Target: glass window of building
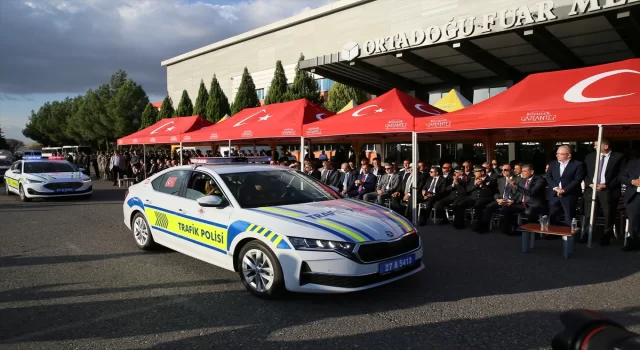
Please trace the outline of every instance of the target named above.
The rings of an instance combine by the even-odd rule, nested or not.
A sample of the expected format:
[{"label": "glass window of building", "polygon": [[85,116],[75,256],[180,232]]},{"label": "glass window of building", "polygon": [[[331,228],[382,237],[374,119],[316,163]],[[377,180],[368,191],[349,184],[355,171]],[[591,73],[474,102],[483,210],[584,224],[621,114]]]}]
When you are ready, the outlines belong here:
[{"label": "glass window of building", "polygon": [[256,90],[257,96],[259,100],[264,100],[265,94],[264,88],[260,89],[258,89]]},{"label": "glass window of building", "polygon": [[429,93],[429,99],[428,103],[432,105],[439,101],[443,97],[448,93],[448,91],[446,92],[433,92]]},{"label": "glass window of building", "polygon": [[473,104],[481,102],[487,99],[497,95],[507,89],[506,87],[494,87],[490,88],[486,88],[476,89],[474,91],[473,100]]},{"label": "glass window of building", "polygon": [[334,82],[333,80],[325,78],[319,78],[321,79],[316,79],[317,84],[320,91],[329,91],[332,86],[333,86]]}]

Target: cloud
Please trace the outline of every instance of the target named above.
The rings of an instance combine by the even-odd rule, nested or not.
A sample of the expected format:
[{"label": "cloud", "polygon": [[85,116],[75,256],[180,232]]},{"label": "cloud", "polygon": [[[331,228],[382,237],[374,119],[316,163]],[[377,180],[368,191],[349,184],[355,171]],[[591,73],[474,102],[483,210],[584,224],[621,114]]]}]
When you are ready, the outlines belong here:
[{"label": "cloud", "polygon": [[100,84],[108,82],[110,75],[119,69],[123,69],[150,94],[164,95],[166,88],[166,69],[160,66],[161,61],[221,40],[325,4],[317,0],[256,0],[244,1],[128,0],[1,0],[0,5],[0,51],[11,55],[0,55],[0,91],[6,99],[10,96],[68,91],[83,92]]}]

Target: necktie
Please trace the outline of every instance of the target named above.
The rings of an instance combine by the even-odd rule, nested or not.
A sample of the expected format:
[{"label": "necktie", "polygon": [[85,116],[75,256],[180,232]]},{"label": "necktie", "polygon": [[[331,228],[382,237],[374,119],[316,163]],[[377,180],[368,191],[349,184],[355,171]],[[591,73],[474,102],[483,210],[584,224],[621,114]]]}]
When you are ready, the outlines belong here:
[{"label": "necktie", "polygon": [[366,178],[366,174],[364,174],[361,179],[361,183],[358,189],[358,190],[360,193],[363,189],[363,183],[365,182]]},{"label": "necktie", "polygon": [[603,173],[603,168],[605,157],[606,156],[602,155],[599,164],[599,174],[597,180],[597,184],[601,184],[602,183],[601,181]]},{"label": "necktie", "polygon": [[[523,207],[526,208],[526,201],[527,195],[525,195],[527,194],[523,195]],[[525,188],[527,191],[529,187],[529,183],[530,179],[527,179],[525,183]]]},{"label": "necktie", "polygon": [[428,192],[433,193],[434,191],[437,180],[437,178],[433,178],[431,182],[430,186],[428,190]]},{"label": "necktie", "polygon": [[508,200],[510,197],[510,190],[511,186],[509,182],[506,182],[505,188],[503,196],[503,199]]}]

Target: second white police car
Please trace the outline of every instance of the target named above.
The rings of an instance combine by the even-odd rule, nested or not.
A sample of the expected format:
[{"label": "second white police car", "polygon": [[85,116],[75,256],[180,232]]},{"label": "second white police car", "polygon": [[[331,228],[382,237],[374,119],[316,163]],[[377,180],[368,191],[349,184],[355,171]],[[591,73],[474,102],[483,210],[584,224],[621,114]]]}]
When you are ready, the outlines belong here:
[{"label": "second white police car", "polygon": [[82,169],[67,161],[62,158],[45,158],[37,157],[26,157],[12,164],[10,168],[4,173],[5,187],[5,192],[7,195],[18,194],[22,201],[29,201],[34,198],[46,198],[79,196],[88,197],[92,195],[92,183],[90,177],[82,173]]},{"label": "second white police car", "polygon": [[312,177],[289,168],[275,166],[246,164],[248,165],[184,166],[171,168],[129,188],[123,207],[125,224],[133,233],[135,244],[142,249],[149,249],[159,244],[223,268],[237,272],[244,286],[253,294],[262,297],[277,297],[286,291],[319,293],[330,292],[336,293],[356,291],[374,287],[406,277],[423,269],[421,240],[414,226],[404,218],[387,208],[358,200],[344,198]]}]

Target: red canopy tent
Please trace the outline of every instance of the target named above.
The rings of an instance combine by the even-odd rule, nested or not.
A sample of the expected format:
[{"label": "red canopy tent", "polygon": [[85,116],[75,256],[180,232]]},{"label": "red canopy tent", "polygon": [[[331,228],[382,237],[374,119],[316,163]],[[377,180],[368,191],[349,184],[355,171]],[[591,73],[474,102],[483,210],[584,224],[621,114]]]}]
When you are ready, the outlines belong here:
[{"label": "red canopy tent", "polygon": [[334,113],[314,104],[306,99],[298,100],[244,109],[230,118],[220,123],[184,135],[182,140],[192,142],[247,139],[301,137],[303,124],[310,123],[315,120],[322,119],[333,115]]},{"label": "red canopy tent", "polygon": [[413,132],[414,118],[428,116],[432,117],[447,113],[397,89],[393,89],[385,94],[326,120],[317,121],[303,126],[303,137],[322,137],[349,134],[396,133]]},{"label": "red canopy tent", "polygon": [[190,117],[166,118],[161,120],[149,127],[117,140],[117,145],[146,144],[163,144],[182,141],[182,135],[191,131],[197,130],[213,124],[200,116],[188,116]]},{"label": "red canopy tent", "polygon": [[640,124],[640,59],[631,59],[614,63],[577,69],[535,74],[529,76],[504,92],[487,100],[441,117],[431,116],[415,118],[415,131],[421,133],[464,130],[549,127],[600,125]]}]

